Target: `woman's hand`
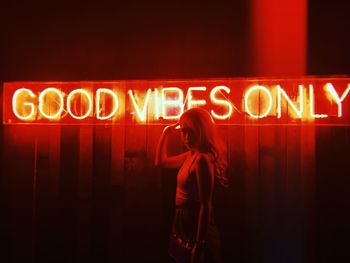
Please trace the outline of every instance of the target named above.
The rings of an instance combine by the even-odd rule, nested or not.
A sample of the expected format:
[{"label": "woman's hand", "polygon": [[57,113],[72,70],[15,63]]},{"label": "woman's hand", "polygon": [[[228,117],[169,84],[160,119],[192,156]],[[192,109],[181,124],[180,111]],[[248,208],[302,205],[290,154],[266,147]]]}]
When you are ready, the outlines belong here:
[{"label": "woman's hand", "polygon": [[155,163],[154,161],[155,166],[161,166],[164,168],[180,168],[183,163],[188,156],[189,152],[185,152],[174,156],[168,156],[167,151],[167,147],[169,137],[171,137],[170,133],[174,131],[179,124],[179,122],[177,122],[173,124],[165,127],[160,137],[156,150],[155,159]]},{"label": "woman's hand", "polygon": [[179,127],[179,122],[176,122],[176,123],[169,125],[164,128],[163,132],[169,132],[175,130],[178,125]]}]

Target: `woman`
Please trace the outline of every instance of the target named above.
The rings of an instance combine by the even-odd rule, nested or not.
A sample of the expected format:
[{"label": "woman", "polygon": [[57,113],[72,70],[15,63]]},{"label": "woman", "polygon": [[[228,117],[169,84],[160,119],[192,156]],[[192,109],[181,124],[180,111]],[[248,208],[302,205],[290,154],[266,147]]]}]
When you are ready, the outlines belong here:
[{"label": "woman", "polygon": [[[191,262],[221,262],[220,243],[217,229],[213,221],[212,206],[212,200],[214,181],[215,176],[223,185],[227,185],[227,179],[225,175],[225,171],[227,164],[225,146],[217,132],[215,124],[210,114],[203,109],[197,108],[192,108],[183,113],[178,123],[165,127],[158,143],[156,154],[155,164],[163,167],[172,168],[180,168],[177,177],[176,200],[176,209],[172,232],[171,241],[174,240],[190,251],[190,258]],[[167,149],[168,135],[180,127],[182,140],[188,151],[176,156],[167,156]],[[169,250],[173,249],[169,246]]]}]

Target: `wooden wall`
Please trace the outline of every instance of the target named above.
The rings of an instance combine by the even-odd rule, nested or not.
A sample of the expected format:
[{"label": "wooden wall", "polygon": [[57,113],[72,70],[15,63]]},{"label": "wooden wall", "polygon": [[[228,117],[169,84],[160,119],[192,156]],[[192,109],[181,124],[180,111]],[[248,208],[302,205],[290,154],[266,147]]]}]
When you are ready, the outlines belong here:
[{"label": "wooden wall", "polygon": [[[3,236],[5,243],[5,254],[16,261],[30,258],[42,262],[70,261],[79,262],[108,262],[124,260],[153,261],[166,261],[167,237],[172,214],[176,181],[176,170],[158,170],[152,165],[156,142],[164,126],[131,125],[109,126],[2,126],[2,166],[1,181]],[[337,227],[329,222],[336,220],[329,214],[348,215],[342,210],[348,202],[344,177],[349,171],[346,164],[350,154],[349,127],[247,126],[223,126],[219,128],[229,147],[229,175],[232,183],[229,188],[216,187],[214,201],[217,221],[221,231],[225,261],[241,260],[245,262],[309,262],[317,259],[317,248],[328,245],[318,238],[321,232],[331,235]]]}]

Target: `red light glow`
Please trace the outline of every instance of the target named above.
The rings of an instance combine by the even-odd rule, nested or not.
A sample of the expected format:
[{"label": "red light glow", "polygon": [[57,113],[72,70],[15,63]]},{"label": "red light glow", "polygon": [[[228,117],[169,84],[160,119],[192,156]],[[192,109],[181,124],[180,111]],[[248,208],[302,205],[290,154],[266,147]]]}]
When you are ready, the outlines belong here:
[{"label": "red light glow", "polygon": [[322,124],[330,123],[340,125],[348,125],[350,103],[347,98],[350,91],[350,80],[345,78],[306,78],[304,79],[244,79],[202,80],[178,81],[130,81],[53,83],[37,82],[21,82],[5,83],[4,92],[4,113],[3,120],[4,124],[46,124],[102,124],[125,123],[167,123],[178,119],[185,110],[194,107],[202,107],[208,110],[218,123],[223,121],[227,124],[276,124],[299,124],[303,122],[310,124],[310,121]]}]

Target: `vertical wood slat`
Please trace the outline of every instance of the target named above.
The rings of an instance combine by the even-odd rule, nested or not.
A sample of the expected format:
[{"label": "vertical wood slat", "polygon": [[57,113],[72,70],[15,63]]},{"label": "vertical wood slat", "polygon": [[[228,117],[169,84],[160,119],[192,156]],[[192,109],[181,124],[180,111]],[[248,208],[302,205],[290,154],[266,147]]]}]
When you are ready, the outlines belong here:
[{"label": "vertical wood slat", "polygon": [[79,204],[78,209],[79,209],[78,214],[78,250],[77,252],[79,261],[83,261],[87,262],[91,258],[92,244],[92,209],[91,205],[92,201],[92,191],[93,185],[92,181],[93,173],[93,127],[89,126],[84,126],[79,128],[79,168],[78,191],[78,200]]},{"label": "vertical wood slat", "polygon": [[35,227],[36,229],[34,245],[35,245],[36,260],[40,262],[50,260],[53,254],[58,253],[56,239],[57,241],[58,233],[57,229],[59,215],[58,211],[60,172],[60,138],[61,128],[56,126],[47,127],[37,127],[36,132],[36,171],[36,178],[35,223]]},{"label": "vertical wood slat", "polygon": [[314,226],[315,218],[315,200],[316,196],[315,179],[315,164],[316,160],[315,151],[315,127],[311,126],[301,127],[301,153],[300,158],[302,186],[303,200],[303,205],[305,216],[304,224],[305,234],[305,257],[307,262],[315,262],[315,224]]},{"label": "vertical wood slat", "polygon": [[285,214],[288,209],[288,197],[286,193],[287,178],[288,170],[287,160],[288,144],[289,146],[288,140],[287,131],[290,127],[281,126],[283,127],[276,127],[276,131],[278,134],[278,138],[276,138],[275,145],[274,154],[276,161],[276,169],[274,191],[275,197],[274,207],[276,211],[275,216],[275,241],[275,245],[278,245],[279,251],[274,259],[277,260],[288,261],[289,249],[288,242],[284,241],[289,238],[286,233],[286,229],[288,229],[289,220],[288,215]]},{"label": "vertical wood slat", "polygon": [[122,247],[123,218],[124,218],[123,212],[125,199],[125,185],[124,187],[125,175],[124,155],[125,149],[125,125],[119,125],[117,126],[113,126],[111,130],[111,175],[111,185],[110,200],[111,204],[110,209],[110,217],[109,221],[110,229],[109,228],[110,236],[109,234],[110,242],[109,246],[110,248],[110,261],[116,261],[120,260],[121,251]]},{"label": "vertical wood slat", "polygon": [[263,251],[262,258],[266,262],[278,260],[281,255],[274,250],[279,241],[277,234],[276,227],[277,220],[276,219],[276,205],[275,207],[276,200],[275,195],[276,173],[277,173],[275,164],[276,160],[274,153],[275,144],[275,140],[278,135],[276,131],[276,127],[272,126],[268,127],[264,126],[259,128],[259,189],[260,209],[259,213],[261,217],[260,219],[261,227],[260,231],[261,237],[261,247]]},{"label": "vertical wood slat", "polygon": [[58,233],[59,231],[58,244],[61,250],[56,259],[58,261],[76,261],[78,256],[78,235],[77,231],[78,217],[78,197],[79,175],[79,138],[80,134],[79,127],[75,126],[62,126],[61,131],[61,140],[60,167],[61,165],[60,174],[60,186],[59,205],[58,213],[63,216],[59,217]]},{"label": "vertical wood slat", "polygon": [[59,192],[60,170],[60,162],[61,142],[62,144],[61,137],[61,128],[60,126],[56,127],[55,126],[50,128],[49,139],[49,154],[50,180],[51,184],[50,184],[52,187],[51,192],[55,199],[58,198]]},{"label": "vertical wood slat", "polygon": [[304,242],[302,235],[302,217],[304,216],[302,206],[303,199],[302,201],[301,177],[300,160],[301,138],[300,127],[291,126],[287,130],[287,169],[285,185],[286,202],[285,219],[287,223],[285,226],[285,233],[288,238],[285,239],[286,245],[289,249],[290,259],[293,263],[302,260],[302,257]]},{"label": "vertical wood slat", "polygon": [[96,260],[108,261],[109,245],[109,221],[111,201],[110,197],[111,189],[110,185],[112,168],[111,161],[111,126],[97,126],[94,128],[93,147],[93,181],[92,218],[92,256],[93,260]]},{"label": "vertical wood slat", "polygon": [[93,138],[94,128],[90,126],[84,126],[79,128],[79,189],[78,193],[80,199],[85,200],[90,200],[92,197],[92,190],[93,168]]},{"label": "vertical wood slat", "polygon": [[244,148],[245,164],[245,191],[246,213],[246,229],[248,238],[247,243],[247,249],[248,261],[255,261],[260,257],[259,248],[261,249],[259,232],[260,228],[260,210],[259,181],[259,173],[260,169],[259,162],[259,127],[255,126],[245,126]]},{"label": "vertical wood slat", "polygon": [[111,184],[116,186],[120,186],[123,185],[124,181],[124,168],[125,170],[124,164],[125,142],[125,125],[116,125],[118,126],[113,126],[111,132],[111,141],[112,147],[111,151],[112,165],[112,169]]}]

